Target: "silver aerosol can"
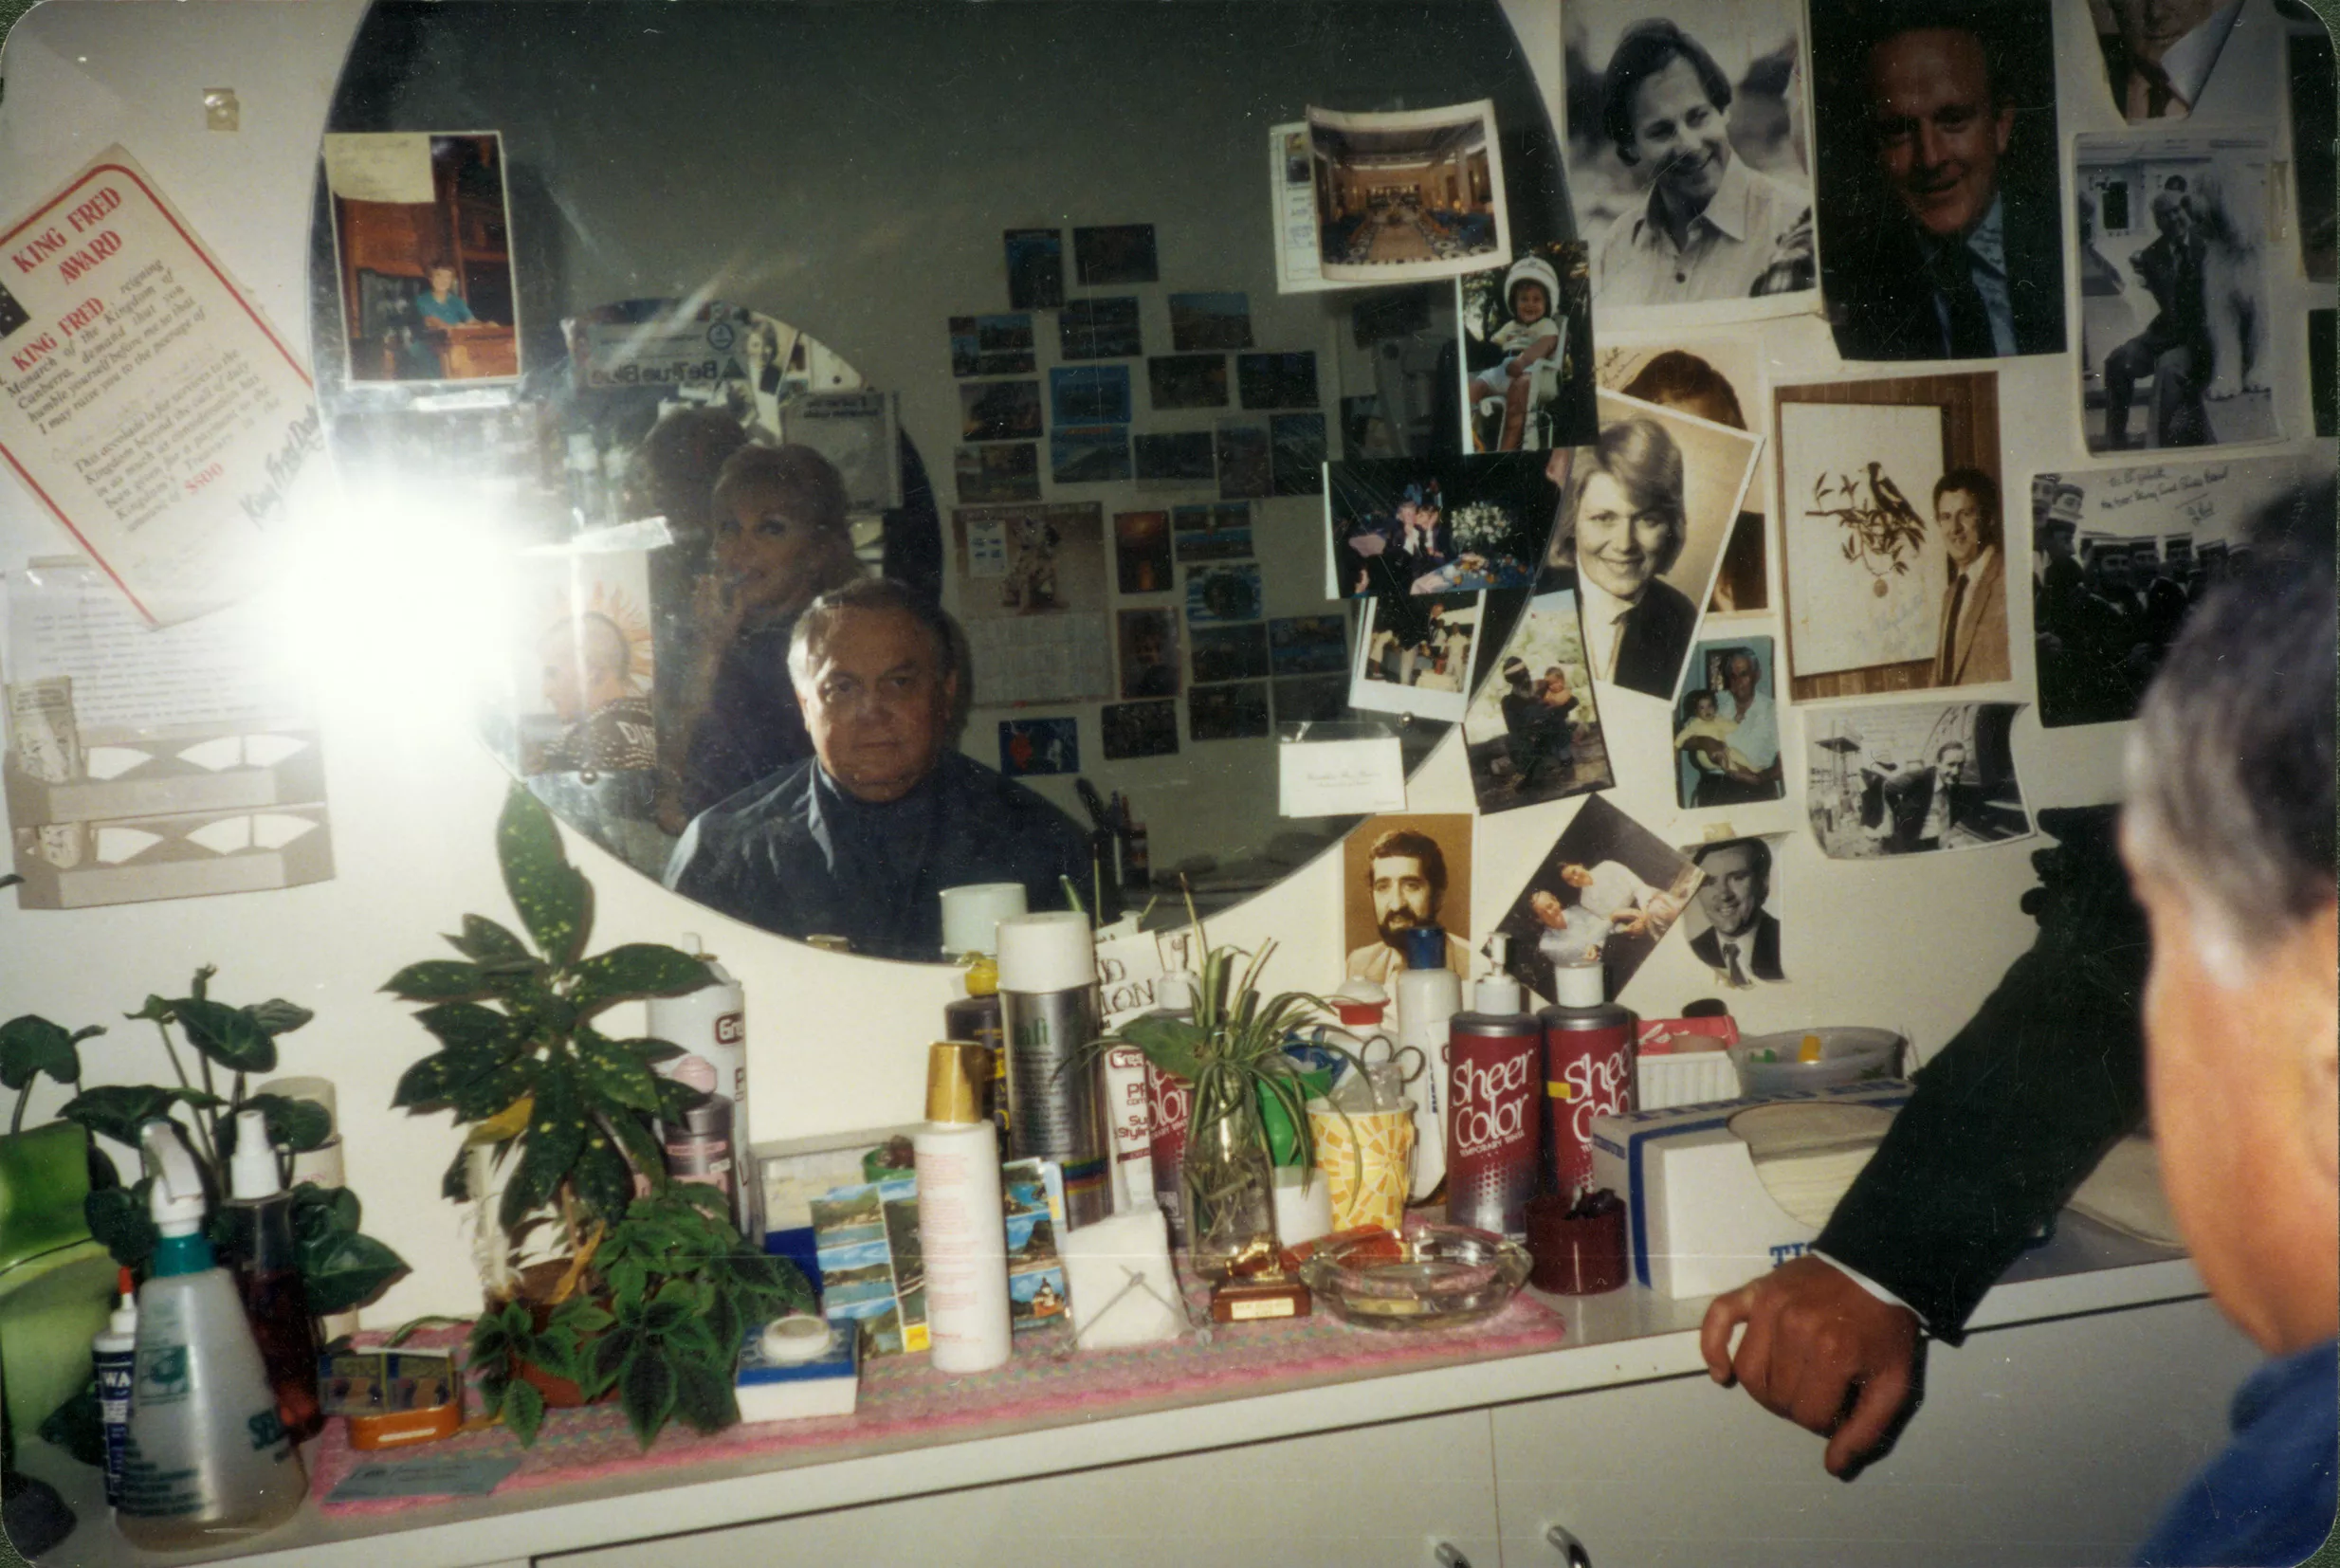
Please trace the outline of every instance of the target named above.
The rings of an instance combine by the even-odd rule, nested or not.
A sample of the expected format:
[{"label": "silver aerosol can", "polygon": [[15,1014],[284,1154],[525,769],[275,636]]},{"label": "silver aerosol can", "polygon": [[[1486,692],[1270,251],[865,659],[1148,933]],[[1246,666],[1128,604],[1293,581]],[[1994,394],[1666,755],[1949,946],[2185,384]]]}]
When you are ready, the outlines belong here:
[{"label": "silver aerosol can", "polygon": [[1074,911],[1012,917],[997,922],[999,993],[1007,1054],[1012,1158],[1039,1158],[1061,1165],[1069,1229],[1108,1219],[1113,1210],[1113,1143],[1102,1054],[1087,1056],[1087,1048],[1104,1033],[1093,939],[1087,918]]}]

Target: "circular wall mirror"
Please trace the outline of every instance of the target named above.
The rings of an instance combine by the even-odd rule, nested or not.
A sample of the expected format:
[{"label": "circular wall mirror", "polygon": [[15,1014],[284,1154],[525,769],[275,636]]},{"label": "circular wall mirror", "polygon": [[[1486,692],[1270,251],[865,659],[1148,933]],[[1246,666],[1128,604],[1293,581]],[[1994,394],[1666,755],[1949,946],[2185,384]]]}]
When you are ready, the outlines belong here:
[{"label": "circular wall mirror", "polygon": [[[1321,464],[1460,450],[1454,281],[1306,293],[1280,286],[1273,193],[1289,152],[1269,134],[1317,106],[1372,112],[1491,100],[1513,245],[1566,237],[1559,155],[1544,95],[1498,3],[1230,3],[733,5],[383,1],[362,26],[333,105],[313,241],[315,344],[330,440],[352,484],[459,491],[512,562],[486,740],[562,817],[647,875],[667,876],[711,843],[721,816],[804,774],[797,812],[837,873],[819,909],[775,911],[739,884],[803,885],[804,866],[775,859],[683,888],[787,936],[847,936],[858,951],[939,961],[938,881],[1026,880],[1037,907],[1070,881],[1085,903],[1143,910],[1161,889],[1187,889],[1206,915],[1267,887],[1337,841],[1355,820],[1278,814],[1278,732],[1357,718],[1390,725],[1414,767],[1449,726],[1351,712],[1361,618],[1332,582]],[[795,695],[789,639],[812,593],[868,577],[899,585],[834,628],[886,619],[936,656],[934,756],[918,790],[959,789],[912,822],[818,793],[844,778]],[[1383,191],[1358,197],[1374,246],[1403,252],[1422,213]],[[1496,647],[1518,607],[1494,594],[1476,639]],[[876,688],[894,646],[848,674]]]}]

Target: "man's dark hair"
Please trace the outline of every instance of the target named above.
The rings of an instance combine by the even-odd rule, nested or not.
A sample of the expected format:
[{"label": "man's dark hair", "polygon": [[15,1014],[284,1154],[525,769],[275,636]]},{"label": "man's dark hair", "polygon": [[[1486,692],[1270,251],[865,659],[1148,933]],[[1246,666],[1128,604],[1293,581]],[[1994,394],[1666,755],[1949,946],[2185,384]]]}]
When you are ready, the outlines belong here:
[{"label": "man's dark hair", "polygon": [[2261,952],[2334,900],[2334,482],[2329,475],[2288,495],[2259,516],[2251,561],[2208,595],[2189,618],[2143,702],[2128,755],[2131,825],[2224,940],[2240,955]]},{"label": "man's dark hair", "polygon": [[2002,505],[1999,485],[1991,476],[1975,467],[1962,466],[1946,471],[1933,486],[1932,499],[1938,508],[1943,496],[1955,490],[1973,497],[1982,515],[1977,531],[1982,545],[1999,549],[2002,539]]},{"label": "man's dark hair", "polygon": [[1671,21],[1660,18],[1637,22],[1624,31],[1607,64],[1602,84],[1602,131],[1617,148],[1620,160],[1631,166],[1638,160],[1630,144],[1634,138],[1633,100],[1639,85],[1678,58],[1690,62],[1710,104],[1719,112],[1728,109],[1733,99],[1729,81],[1708,51]]},{"label": "man's dark hair", "polygon": [[1724,840],[1698,846],[1691,852],[1693,863],[1703,868],[1709,856],[1727,849],[1746,849],[1749,851],[1750,869],[1767,883],[1772,868],[1772,854],[1766,843],[1760,837],[1747,837]]},{"label": "man's dark hair", "polygon": [[1417,830],[1406,829],[1396,829],[1384,832],[1370,846],[1365,862],[1365,876],[1369,888],[1373,879],[1372,863],[1383,858],[1410,857],[1418,861],[1431,888],[1434,909],[1443,898],[1447,887],[1448,874],[1442,849],[1434,839]]},{"label": "man's dark hair", "polygon": [[798,619],[791,635],[788,661],[792,680],[802,685],[837,621],[848,611],[897,611],[908,615],[924,630],[936,648],[938,676],[947,679],[959,670],[958,639],[949,618],[941,608],[900,582],[881,577],[864,577],[816,597]]}]

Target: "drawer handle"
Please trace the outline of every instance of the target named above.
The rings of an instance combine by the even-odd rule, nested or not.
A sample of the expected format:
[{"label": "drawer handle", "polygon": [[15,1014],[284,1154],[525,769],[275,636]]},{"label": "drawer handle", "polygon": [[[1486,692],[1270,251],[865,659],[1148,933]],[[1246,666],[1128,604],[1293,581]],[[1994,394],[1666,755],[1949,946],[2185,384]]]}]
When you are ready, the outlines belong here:
[{"label": "drawer handle", "polygon": [[1590,1554],[1580,1540],[1561,1524],[1550,1524],[1545,1528],[1545,1539],[1553,1549],[1563,1555],[1570,1568],[1592,1568]]},{"label": "drawer handle", "polygon": [[1436,1541],[1434,1545],[1434,1558],[1439,1568],[1471,1568],[1470,1560],[1460,1550],[1448,1542]]}]

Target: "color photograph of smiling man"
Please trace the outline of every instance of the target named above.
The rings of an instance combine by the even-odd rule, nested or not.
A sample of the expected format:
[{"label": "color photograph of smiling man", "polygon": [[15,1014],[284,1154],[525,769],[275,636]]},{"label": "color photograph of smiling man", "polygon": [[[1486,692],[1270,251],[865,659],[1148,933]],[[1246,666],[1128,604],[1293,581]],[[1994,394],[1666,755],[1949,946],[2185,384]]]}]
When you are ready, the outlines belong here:
[{"label": "color photograph of smiling man", "polygon": [[1819,0],[1812,9],[1822,289],[1839,354],[1855,360],[1965,360],[2064,352],[2066,344],[2050,9],[2011,0],[1884,7],[1849,0]]}]

